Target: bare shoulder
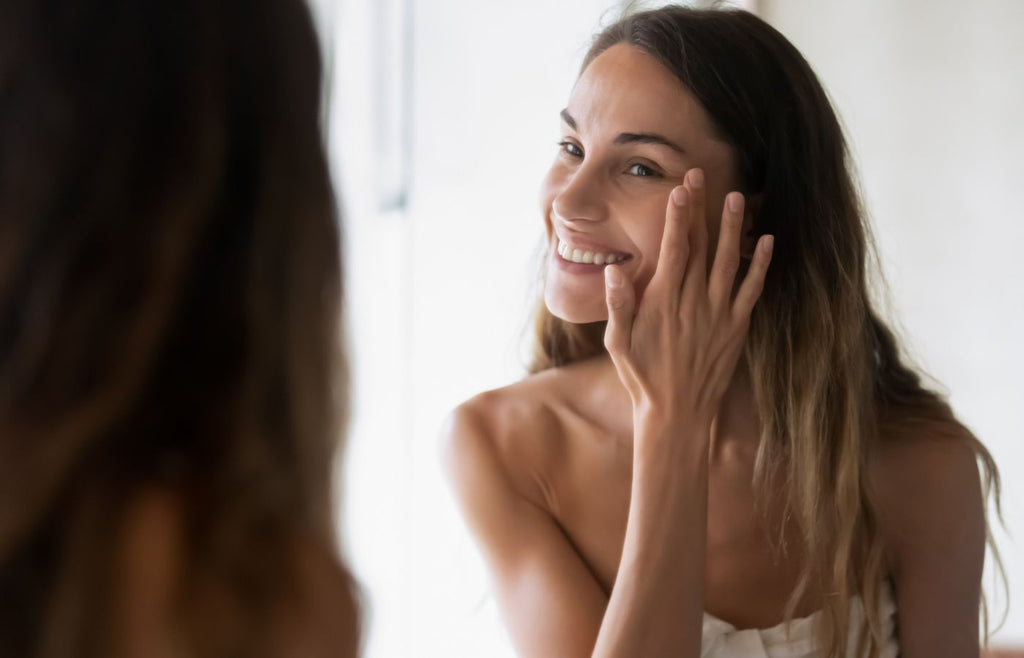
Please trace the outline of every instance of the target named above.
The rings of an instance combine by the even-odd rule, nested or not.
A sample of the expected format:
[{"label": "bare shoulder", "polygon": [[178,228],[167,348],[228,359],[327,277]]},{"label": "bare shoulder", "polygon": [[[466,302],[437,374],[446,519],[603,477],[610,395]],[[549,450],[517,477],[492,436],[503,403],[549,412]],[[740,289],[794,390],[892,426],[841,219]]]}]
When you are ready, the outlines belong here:
[{"label": "bare shoulder", "polygon": [[116,569],[113,574],[112,625],[116,635],[112,638],[114,654],[127,657],[148,656],[155,658],[173,655],[174,641],[171,621],[184,567],[184,514],[180,499],[172,491],[161,488],[152,488],[143,491],[127,502],[117,532],[115,545]]},{"label": "bare shoulder", "polygon": [[891,432],[873,454],[872,472],[880,515],[880,529],[886,548],[889,574],[895,586],[899,618],[901,655],[944,657],[978,656],[979,609],[986,537],[986,516],[974,440],[969,434],[919,427],[911,431]]},{"label": "bare shoulder", "polygon": [[590,655],[608,598],[558,521],[551,477],[571,448],[564,426],[566,393],[564,372],[548,371],[501,389],[485,392],[459,405],[450,415],[442,437],[442,459],[457,506],[487,566],[494,591],[513,642],[520,655]]},{"label": "bare shoulder", "polygon": [[891,565],[894,570],[928,556],[940,560],[945,553],[949,560],[972,559],[980,563],[984,553],[985,531],[985,513],[982,488],[973,438],[966,433],[958,435],[922,428],[917,430],[891,433],[882,440],[874,452],[870,468],[873,487],[880,507],[882,528],[888,546]]},{"label": "bare shoulder", "polygon": [[542,506],[546,503],[545,474],[561,460],[567,447],[557,408],[563,381],[562,373],[550,371],[528,377],[508,386],[481,393],[462,403],[449,414],[441,435],[441,458],[450,479],[460,478],[465,469],[480,465],[480,461],[487,461],[500,470],[515,490],[530,501]]},{"label": "bare shoulder", "polygon": [[[112,628],[116,630],[114,654],[122,658],[161,658],[181,655],[179,615],[184,598],[201,605],[210,601],[195,601],[192,597],[219,597],[218,582],[182,591],[188,571],[186,541],[187,512],[180,493],[167,488],[153,487],[139,493],[126,506],[118,533]],[[289,563],[290,584],[275,603],[269,628],[264,629],[268,638],[267,654],[273,656],[303,655],[312,658],[345,658],[356,655],[358,646],[358,608],[355,585],[332,551],[309,538],[295,536],[290,540],[287,554],[281,557]]]},{"label": "bare shoulder", "polygon": [[904,432],[887,436],[879,443],[872,460],[872,472],[875,484],[882,493],[889,491],[907,499],[906,504],[928,503],[923,494],[935,493],[934,488],[951,490],[959,496],[974,493],[980,494],[980,481],[977,463],[977,458],[972,439],[969,435],[932,434],[926,428],[913,433]]},{"label": "bare shoulder", "polygon": [[275,656],[301,655],[310,658],[353,658],[358,654],[360,617],[356,584],[331,549],[308,537],[295,537],[292,542],[292,557],[294,561],[294,581],[289,596],[282,597],[276,614],[277,626],[270,635],[277,646],[269,653]]}]

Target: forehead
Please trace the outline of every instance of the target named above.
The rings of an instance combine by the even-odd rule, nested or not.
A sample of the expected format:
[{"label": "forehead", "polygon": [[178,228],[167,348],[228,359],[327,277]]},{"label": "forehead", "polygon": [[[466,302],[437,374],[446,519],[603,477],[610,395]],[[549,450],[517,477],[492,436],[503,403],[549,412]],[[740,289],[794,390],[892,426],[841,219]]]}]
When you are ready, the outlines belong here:
[{"label": "forehead", "polygon": [[609,48],[596,57],[582,73],[573,89],[567,109],[583,132],[651,131],[677,138],[687,143],[714,141],[710,118],[692,94],[676,76],[652,56],[629,44],[619,43]]}]

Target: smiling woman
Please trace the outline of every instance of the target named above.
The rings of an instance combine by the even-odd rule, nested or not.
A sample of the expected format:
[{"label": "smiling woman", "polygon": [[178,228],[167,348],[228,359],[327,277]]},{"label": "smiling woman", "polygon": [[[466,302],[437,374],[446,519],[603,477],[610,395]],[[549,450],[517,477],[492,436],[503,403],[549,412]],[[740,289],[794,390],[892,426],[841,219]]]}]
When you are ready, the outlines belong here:
[{"label": "smiling woman", "polygon": [[[618,44],[586,67],[575,87],[568,108],[561,112],[564,134],[561,149],[544,182],[542,192],[549,244],[556,240],[568,249],[616,254],[616,260],[642,291],[656,269],[667,196],[692,167],[699,166],[707,173],[708,197],[718,204],[708,212],[720,217],[726,191],[735,188],[731,148],[712,134],[710,120],[693,95],[675,80],[674,75],[648,54],[627,44]],[[545,286],[545,305],[555,315],[574,324],[607,319],[601,267],[575,268],[553,248]],[[748,240],[742,249],[748,257],[753,243]]]},{"label": "smiling woman", "polygon": [[905,363],[893,334],[876,312],[867,287],[872,240],[850,174],[844,135],[820,84],[801,54],[779,33],[749,13],[669,7],[626,17],[598,34],[562,114],[563,135],[540,196],[548,253],[532,375],[510,386],[484,393],[457,407],[448,426],[445,463],[465,520],[484,554],[512,640],[523,656],[588,656],[977,656],[981,575],[987,527],[982,491],[999,481],[987,450]]}]

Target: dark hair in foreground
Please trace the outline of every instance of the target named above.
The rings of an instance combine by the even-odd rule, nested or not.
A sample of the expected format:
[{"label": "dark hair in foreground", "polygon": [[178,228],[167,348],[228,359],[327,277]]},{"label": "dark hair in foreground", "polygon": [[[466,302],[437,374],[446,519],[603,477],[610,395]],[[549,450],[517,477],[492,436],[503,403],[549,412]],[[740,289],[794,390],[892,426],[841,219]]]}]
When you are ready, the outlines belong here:
[{"label": "dark hair in foreground", "polygon": [[[867,642],[876,649],[881,640],[877,611],[878,589],[885,574],[877,508],[869,484],[868,457],[876,442],[923,430],[939,439],[969,444],[982,467],[986,495],[994,490],[998,509],[999,474],[990,454],[971,432],[956,419],[945,399],[925,386],[901,356],[896,337],[873,308],[868,288],[869,258],[873,251],[867,220],[858,199],[842,129],[824,91],[807,62],[784,37],[762,20],[747,12],[668,7],[627,16],[599,33],[585,58],[583,69],[609,47],[624,42],[649,53],[676,76],[706,109],[721,140],[732,146],[741,192],[760,196],[761,206],[754,219],[756,234],[774,234],[776,247],[761,298],[754,310],[746,347],[763,433],[755,471],[760,499],[779,486],[787,491],[787,510],[800,525],[807,568],[790,601],[787,617],[810,586],[825,608],[820,638],[830,656],[841,656],[848,631],[850,596],[860,594],[867,607]],[[537,341],[531,373],[603,353],[604,322],[577,326],[555,317],[541,305],[536,324]]]},{"label": "dark hair in foreground", "polygon": [[[266,632],[302,568],[296,544],[321,552],[354,606],[354,588],[346,570],[336,563],[331,502],[332,460],[345,415],[345,365],[339,339],[341,279],[337,217],[319,128],[321,62],[311,17],[301,0],[6,0],[0,4],[0,656],[55,658],[110,655],[109,622],[119,527],[131,502],[150,489],[171,491],[181,507],[184,547],[178,625],[189,656],[253,656],[265,650]],[[355,640],[355,616],[338,620]]]}]

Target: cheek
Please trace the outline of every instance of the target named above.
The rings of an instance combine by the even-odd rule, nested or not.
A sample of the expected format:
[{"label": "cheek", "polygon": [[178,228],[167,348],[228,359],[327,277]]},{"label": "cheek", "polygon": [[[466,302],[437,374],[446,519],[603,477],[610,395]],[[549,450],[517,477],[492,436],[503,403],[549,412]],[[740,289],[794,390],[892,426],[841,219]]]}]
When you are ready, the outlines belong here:
[{"label": "cheek", "polygon": [[555,162],[542,180],[538,196],[540,208],[543,214],[546,229],[550,234],[550,213],[554,200],[564,187],[565,179],[565,172]]},{"label": "cheek", "polygon": [[663,197],[653,200],[636,212],[634,216],[644,218],[635,222],[631,228],[632,240],[638,251],[639,258],[632,273],[634,284],[638,294],[643,292],[656,270],[661,247],[661,241],[665,223],[665,211],[668,200],[668,192]]}]

